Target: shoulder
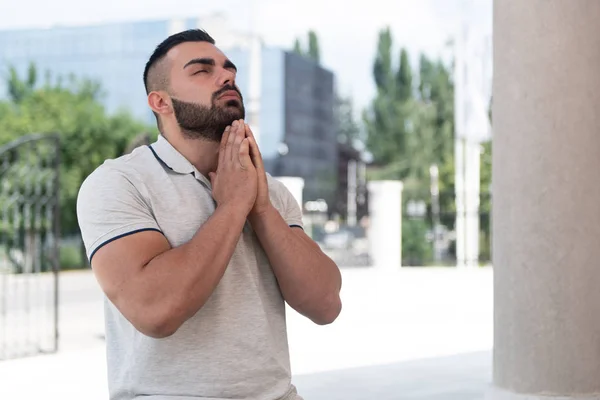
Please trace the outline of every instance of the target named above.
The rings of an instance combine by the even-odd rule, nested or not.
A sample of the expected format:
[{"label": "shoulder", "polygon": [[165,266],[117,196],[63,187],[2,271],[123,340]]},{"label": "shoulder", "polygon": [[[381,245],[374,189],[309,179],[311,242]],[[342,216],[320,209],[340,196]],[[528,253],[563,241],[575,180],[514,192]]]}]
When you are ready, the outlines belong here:
[{"label": "shoulder", "polygon": [[303,188],[303,179],[301,178],[290,177],[276,178],[267,173],[267,180],[271,197],[274,197],[283,202],[286,202],[290,200],[295,200],[300,201],[296,197],[301,195]]},{"label": "shoulder", "polygon": [[136,183],[144,181],[144,175],[149,173],[153,162],[156,163],[155,159],[152,154],[151,150],[145,146],[135,149],[132,153],[113,159],[109,159],[99,166],[89,175],[84,180],[79,191],[93,191],[98,188],[107,187],[117,189],[119,185],[125,182]]},{"label": "shoulder", "polygon": [[129,197],[143,196],[147,191],[145,187],[145,176],[152,172],[153,165],[157,164],[150,150],[144,146],[137,149],[130,154],[113,159],[108,159],[85,178],[79,189],[77,199],[77,207],[78,211],[91,207],[94,204],[100,204],[105,201],[114,202],[122,201]]}]

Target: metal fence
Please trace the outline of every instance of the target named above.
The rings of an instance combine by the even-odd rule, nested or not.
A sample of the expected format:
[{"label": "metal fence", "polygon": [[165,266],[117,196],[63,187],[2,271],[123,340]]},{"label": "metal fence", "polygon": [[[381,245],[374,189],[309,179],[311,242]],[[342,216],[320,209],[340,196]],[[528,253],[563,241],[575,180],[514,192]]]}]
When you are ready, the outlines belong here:
[{"label": "metal fence", "polygon": [[57,135],[28,135],[0,148],[0,360],[56,351],[58,347],[58,282],[59,262],[58,245],[59,231],[58,220],[59,198],[59,140]]}]

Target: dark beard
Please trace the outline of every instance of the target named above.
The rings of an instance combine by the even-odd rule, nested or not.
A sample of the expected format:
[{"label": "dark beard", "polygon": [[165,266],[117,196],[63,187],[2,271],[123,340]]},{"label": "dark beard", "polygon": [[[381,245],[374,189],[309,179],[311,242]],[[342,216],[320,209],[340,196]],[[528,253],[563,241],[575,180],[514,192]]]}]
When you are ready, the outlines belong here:
[{"label": "dark beard", "polygon": [[216,98],[227,90],[235,90],[241,95],[237,89],[230,87],[226,87],[213,94],[212,103],[211,107],[200,104],[186,102],[171,98],[175,117],[184,135],[190,139],[202,139],[212,141],[220,142],[226,127],[232,124],[233,121],[245,118],[245,109],[243,104],[243,100],[229,100],[224,106],[216,105]]}]

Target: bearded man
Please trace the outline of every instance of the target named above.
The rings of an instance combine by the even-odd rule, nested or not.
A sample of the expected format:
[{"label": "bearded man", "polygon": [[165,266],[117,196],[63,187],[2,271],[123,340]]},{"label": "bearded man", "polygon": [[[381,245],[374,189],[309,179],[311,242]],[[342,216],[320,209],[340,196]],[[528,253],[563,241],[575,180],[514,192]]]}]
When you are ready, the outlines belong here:
[{"label": "bearded man", "polygon": [[189,30],[173,35],[157,46],[145,67],[144,78],[149,106],[155,114],[160,134],[157,141],[116,159],[106,161],[87,178],[80,189],[77,204],[78,221],[92,269],[105,295],[105,319],[110,400],[146,399],[151,400],[233,399],[248,400],[302,400],[291,381],[285,312],[285,303],[317,324],[331,324],[341,312],[341,276],[338,268],[303,231],[301,209],[286,187],[266,173],[255,138],[245,121],[243,97],[236,83],[237,68],[215,45],[215,41],[203,30]]}]

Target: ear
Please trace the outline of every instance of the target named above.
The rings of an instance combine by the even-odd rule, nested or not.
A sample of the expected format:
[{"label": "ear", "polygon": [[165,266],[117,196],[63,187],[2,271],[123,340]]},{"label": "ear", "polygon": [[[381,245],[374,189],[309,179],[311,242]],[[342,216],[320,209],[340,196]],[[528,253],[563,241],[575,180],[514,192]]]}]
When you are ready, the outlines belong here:
[{"label": "ear", "polygon": [[153,91],[148,94],[148,104],[151,109],[156,113],[160,115],[168,114],[172,112],[172,108],[170,103],[169,96],[165,92],[161,91]]}]

